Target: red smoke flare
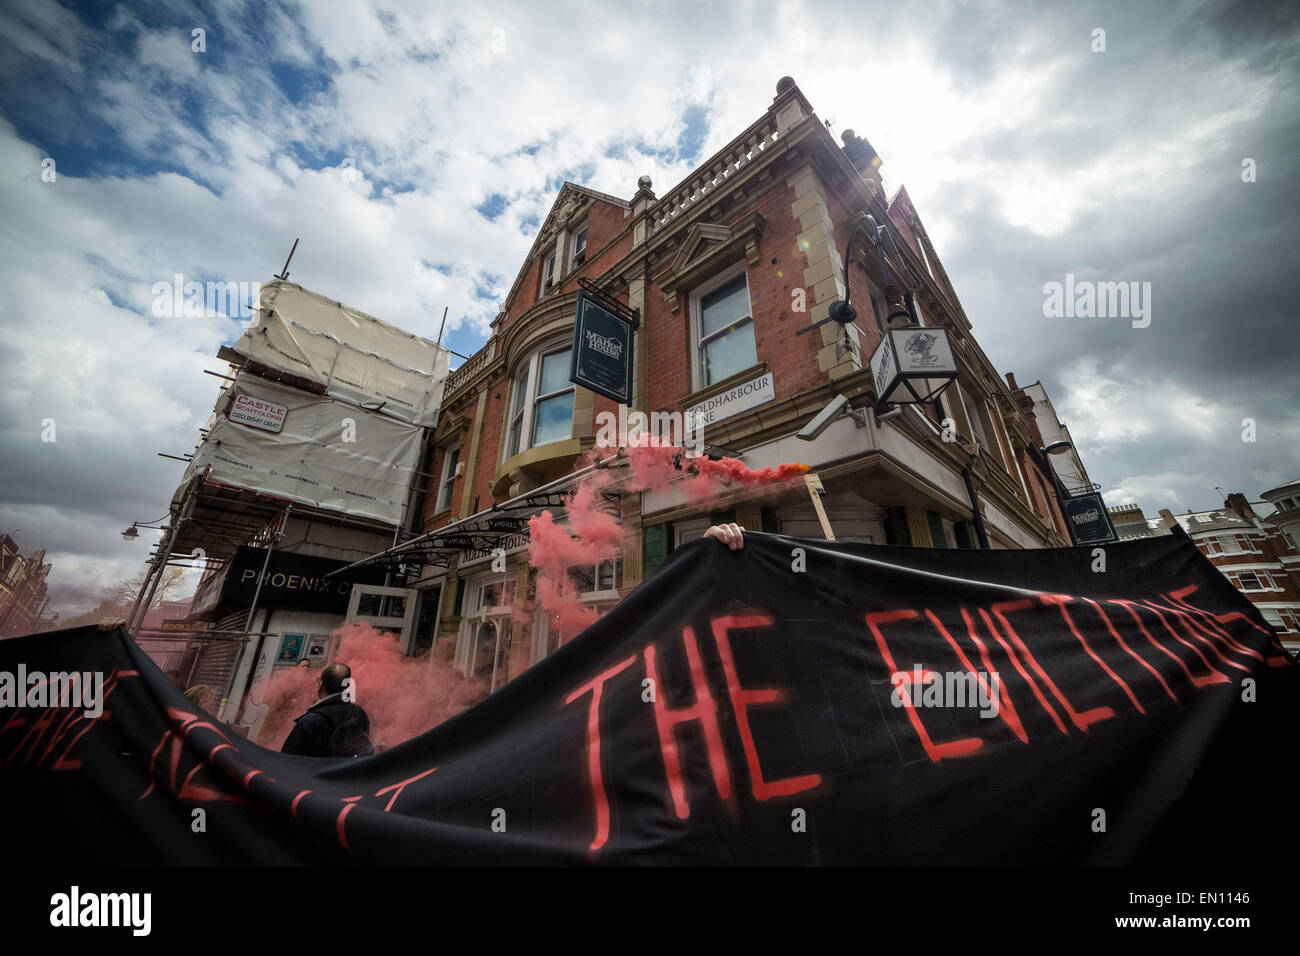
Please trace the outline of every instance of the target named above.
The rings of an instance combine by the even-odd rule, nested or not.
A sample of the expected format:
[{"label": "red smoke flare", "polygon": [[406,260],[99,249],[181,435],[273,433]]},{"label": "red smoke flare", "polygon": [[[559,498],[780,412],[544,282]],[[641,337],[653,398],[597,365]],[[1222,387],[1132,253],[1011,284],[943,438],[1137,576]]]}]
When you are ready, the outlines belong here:
[{"label": "red smoke flare", "polygon": [[[622,480],[614,470],[597,470],[584,477],[566,503],[567,526],[558,525],[549,510],[530,518],[530,565],[537,571],[535,606],[520,608],[515,618],[528,621],[536,614],[544,615],[562,643],[601,618],[602,614],[577,597],[567,569],[575,565],[591,565],[614,558],[621,552],[624,530],[605,508],[604,492],[618,482],[620,493],[635,493],[677,480],[690,505],[705,506],[722,493],[776,488],[806,473],[810,466],[794,463],[752,470],[736,459],[688,458],[682,448],[658,442],[649,435],[642,435],[639,442],[628,448],[630,477]],[[598,448],[588,460],[595,461],[602,451]]]},{"label": "red smoke flare", "polygon": [[[371,723],[370,738],[378,751],[423,733],[481,699],[487,691],[485,680],[468,680],[460,676],[438,648],[417,658],[404,655],[395,636],[364,625],[345,625],[333,632],[340,640],[332,661],[347,664],[351,670],[357,702],[367,713]],[[276,749],[282,747],[297,717],[301,716],[318,698],[319,669],[294,667],[280,668],[269,680],[259,681],[254,690],[254,700],[259,692],[269,709],[256,737],[256,743]]]}]

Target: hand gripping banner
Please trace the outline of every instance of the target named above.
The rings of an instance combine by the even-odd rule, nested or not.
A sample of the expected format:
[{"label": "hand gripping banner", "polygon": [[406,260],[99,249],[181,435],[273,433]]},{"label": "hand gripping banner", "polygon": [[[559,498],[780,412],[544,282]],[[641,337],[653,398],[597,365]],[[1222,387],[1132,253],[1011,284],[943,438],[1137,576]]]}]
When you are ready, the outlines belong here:
[{"label": "hand gripping banner", "polygon": [[[740,552],[706,539],[685,546],[606,617],[477,706],[414,739],[370,757],[326,761],[266,751],[192,706],[125,634],[85,628],[0,641],[0,833],[9,856],[129,864],[1114,864],[1282,858],[1296,849],[1295,827],[1285,821],[1287,767],[1300,701],[1298,670],[1256,611],[1182,535],[1106,545],[1104,572],[1089,548],[1023,551],[957,551],[857,545],[749,533]],[[102,675],[101,708],[80,706],[52,684],[71,672]]]}]

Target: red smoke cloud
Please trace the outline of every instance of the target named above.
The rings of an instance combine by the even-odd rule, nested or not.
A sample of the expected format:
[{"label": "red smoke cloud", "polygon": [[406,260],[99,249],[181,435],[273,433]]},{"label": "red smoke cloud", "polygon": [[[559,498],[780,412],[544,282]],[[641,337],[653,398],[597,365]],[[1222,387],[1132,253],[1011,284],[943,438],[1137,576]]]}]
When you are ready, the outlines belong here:
[{"label": "red smoke cloud", "polygon": [[[618,484],[619,493],[635,493],[676,480],[690,505],[705,506],[721,494],[738,491],[774,490],[810,471],[807,465],[793,463],[753,470],[736,459],[688,458],[682,448],[659,442],[649,435],[640,435],[638,443],[627,448],[629,463],[627,476],[620,471],[599,469],[586,476],[566,503],[567,527],[558,525],[549,510],[530,518],[530,564],[536,571],[535,607],[522,609],[517,618],[528,621],[536,613],[546,617],[563,642],[599,620],[601,613],[583,602],[575,592],[566,570],[573,565],[592,565],[616,557],[622,550],[624,530],[605,507],[605,491]],[[588,459],[589,463],[611,449],[598,447]]]},{"label": "red smoke cloud", "polygon": [[[604,497],[612,489],[627,495],[676,481],[690,504],[704,509],[721,494],[773,492],[810,470],[798,463],[754,470],[735,459],[687,458],[680,447],[647,442],[627,448],[630,461],[627,469],[597,469],[581,481],[565,505],[567,524],[559,525],[549,510],[530,518],[530,564],[536,572],[533,600],[516,608],[515,620],[531,624],[543,616],[562,643],[598,621],[603,614],[580,599],[568,575],[570,566],[594,565],[622,554],[625,532],[614,516],[618,506]],[[371,738],[377,749],[387,748],[424,732],[487,696],[488,677],[470,681],[457,674],[439,646],[418,658],[403,656],[396,638],[363,625],[347,625],[334,632],[342,638],[333,659],[351,667],[359,703],[371,719]],[[258,680],[251,696],[269,708],[256,737],[258,744],[279,749],[292,728],[294,719],[304,713],[318,698],[319,669],[281,668],[268,679]],[[597,448],[589,462],[610,451]]]},{"label": "red smoke cloud", "polygon": [[[404,656],[396,637],[365,625],[345,625],[333,633],[341,638],[332,661],[347,664],[351,670],[357,703],[366,711],[371,723],[370,738],[379,751],[425,732],[485,697],[487,689],[485,681],[463,679],[436,649],[419,657]],[[319,697],[319,670],[296,667],[284,668],[254,688],[270,708],[256,736],[256,743],[275,749],[282,747],[297,717],[302,715]]]}]

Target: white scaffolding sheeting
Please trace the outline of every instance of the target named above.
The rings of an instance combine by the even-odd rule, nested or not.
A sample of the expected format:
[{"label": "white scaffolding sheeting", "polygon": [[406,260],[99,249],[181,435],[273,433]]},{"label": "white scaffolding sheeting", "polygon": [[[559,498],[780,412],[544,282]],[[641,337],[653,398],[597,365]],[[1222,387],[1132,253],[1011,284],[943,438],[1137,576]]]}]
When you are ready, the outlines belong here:
[{"label": "white scaffolding sheeting", "polygon": [[230,349],[244,358],[322,385],[326,394],[369,407],[380,405],[381,414],[421,426],[434,427],[449,366],[448,349],[287,281],[277,280],[261,286],[254,322]]},{"label": "white scaffolding sheeting", "polygon": [[[259,492],[298,503],[377,520],[394,527],[400,524],[419,462],[422,428],[348,404],[241,372],[232,387],[224,393],[207,439],[199,444],[184,479],[205,471],[209,481]],[[285,408],[282,430],[277,433],[230,420],[224,407],[242,394]]]}]

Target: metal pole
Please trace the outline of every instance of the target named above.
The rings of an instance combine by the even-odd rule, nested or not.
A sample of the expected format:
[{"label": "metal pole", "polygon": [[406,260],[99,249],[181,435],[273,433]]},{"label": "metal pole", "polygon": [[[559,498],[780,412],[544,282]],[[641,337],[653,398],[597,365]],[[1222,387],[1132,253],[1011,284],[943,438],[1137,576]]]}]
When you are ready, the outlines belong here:
[{"label": "metal pole", "polygon": [[280,274],[274,277],[284,280],[287,280],[289,274],[288,271],[288,267],[299,241],[299,238],[295,238],[295,242]]},{"label": "metal pole", "polygon": [[980,548],[986,550],[990,549],[989,541],[980,508],[977,493],[975,489],[970,467],[963,468],[962,474],[971,504],[972,512],[972,518]]},{"label": "metal pole", "polygon": [[[139,596],[132,611],[132,615],[127,627],[128,634],[138,629],[136,618],[138,613],[142,624],[166,568],[167,560],[180,529],[189,518],[192,512],[197,490],[197,483],[192,483],[177,519],[173,523],[166,547],[158,552],[156,558],[156,567],[157,573],[147,596],[142,603]],[[146,576],[146,583],[150,579]]]},{"label": "metal pole", "polygon": [[245,631],[245,638],[251,633],[253,621],[261,591],[275,543],[282,538],[292,506],[288,504],[281,516],[278,529],[272,540],[268,542],[266,554],[262,570],[259,576],[250,608]]},{"label": "metal pole", "polygon": [[449,307],[445,306],[439,333],[436,342],[436,344],[440,345],[445,327],[445,323]]},{"label": "metal pole", "polygon": [[[250,644],[253,624],[261,591],[275,543],[282,538],[292,506],[287,504],[281,516],[277,532],[268,543],[266,554],[261,572],[259,576],[248,614],[240,651],[234,663],[226,691],[222,701],[220,719],[225,719],[225,710],[235,687],[235,682],[242,659]],[[250,680],[255,674],[257,662],[254,658],[250,668]],[[260,638],[257,646],[260,653],[263,642]],[[241,692],[240,699],[241,703],[244,696]]]}]

